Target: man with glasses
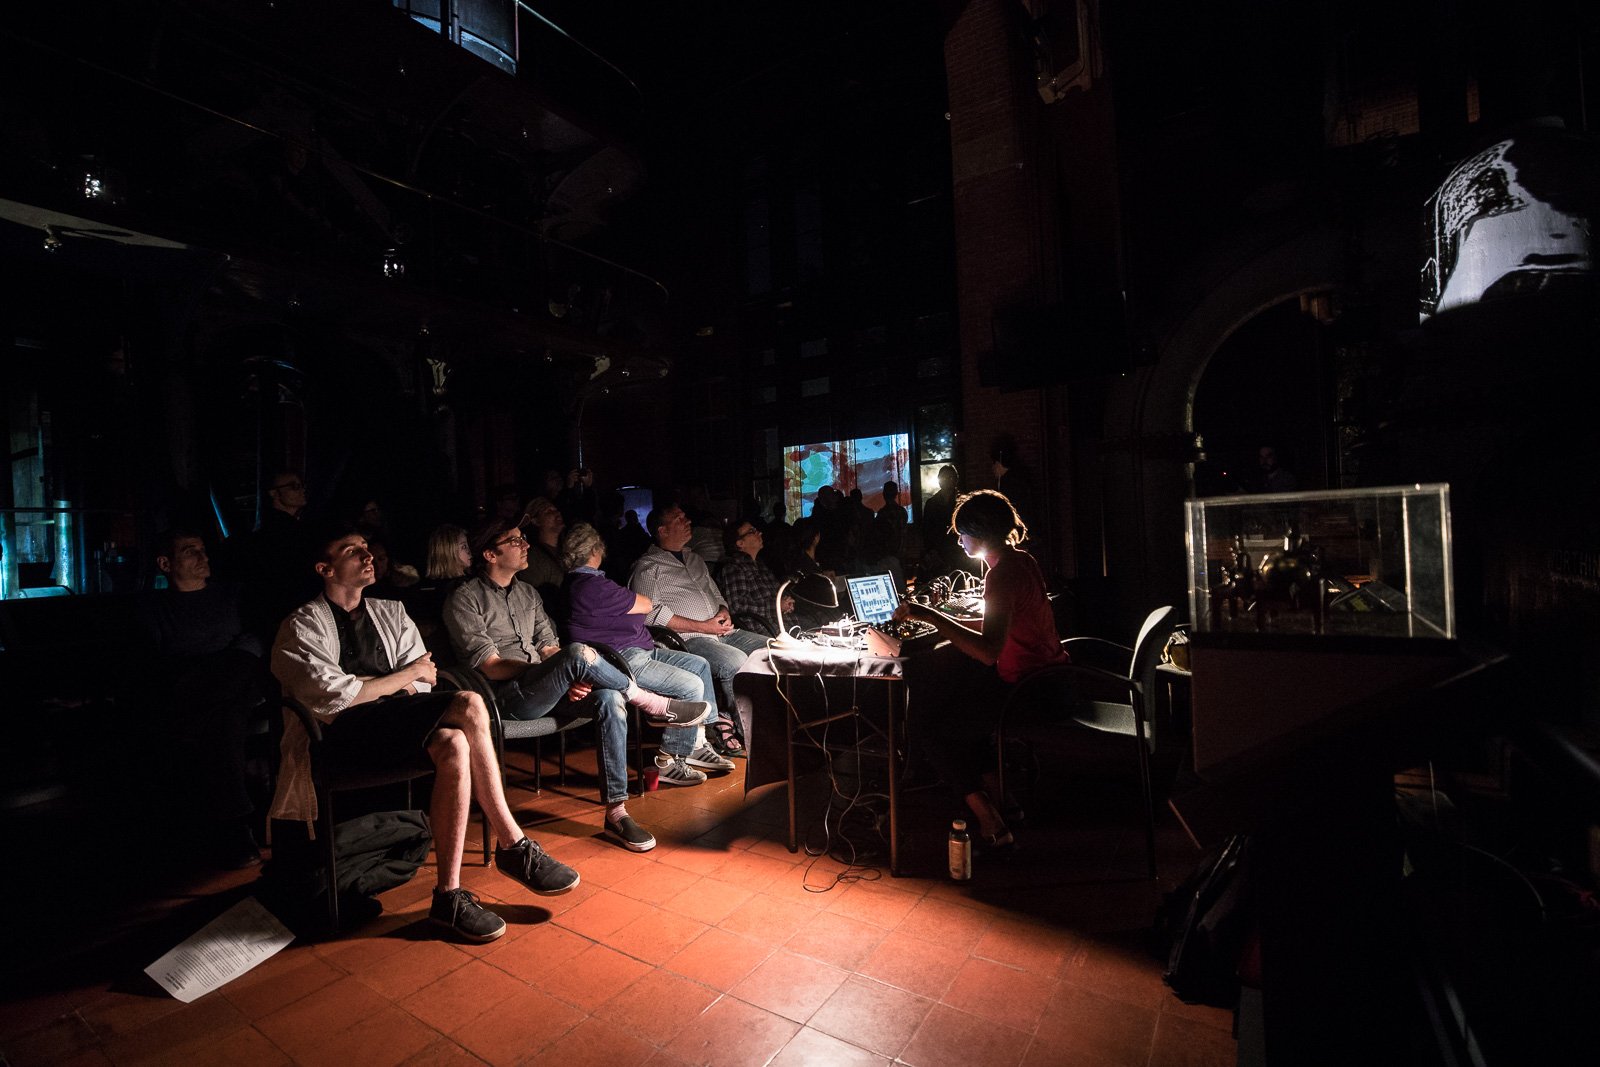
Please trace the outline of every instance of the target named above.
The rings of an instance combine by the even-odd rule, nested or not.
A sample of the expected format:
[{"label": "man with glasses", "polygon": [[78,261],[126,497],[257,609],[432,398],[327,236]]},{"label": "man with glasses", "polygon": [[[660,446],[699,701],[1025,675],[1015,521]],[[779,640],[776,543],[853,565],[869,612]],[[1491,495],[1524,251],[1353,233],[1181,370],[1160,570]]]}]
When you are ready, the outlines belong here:
[{"label": "man with glasses", "polygon": [[[681,507],[675,505],[650,511],[647,524],[656,542],[634,565],[628,588],[649,599],[653,606],[646,620],[649,625],[665,626],[682,634],[686,650],[709,661],[723,718],[731,724],[737,720],[733,680],[752,652],[766,647],[768,637],[736,628],[722,593],[713,580],[703,559],[688,547],[692,525]],[[720,740],[730,754],[743,754],[743,745],[726,734]]]},{"label": "man with glasses", "polygon": [[497,684],[497,698],[504,716],[531,720],[551,713],[564,700],[595,700],[600,735],[598,756],[606,803],[605,832],[630,850],[642,852],[654,848],[655,838],[637,824],[626,811],[628,704],[637,705],[655,725],[674,728],[695,727],[714,715],[710,704],[685,691],[682,699],[640,688],[629,675],[606,660],[593,647],[576,641],[563,646],[536,590],[516,576],[528,566],[529,542],[512,523],[496,519],[473,536],[476,575],[454,590],[446,601],[442,618],[459,659]]},{"label": "man with glasses", "polygon": [[[500,871],[543,896],[564,893],[579,885],[579,873],[556,860],[523,834],[505,800],[486,706],[475,692],[434,692],[437,671],[417,629],[399,602],[362,597],[374,580],[372,556],[361,533],[349,526],[330,528],[314,538],[314,572],[323,582],[323,592],[285,618],[272,649],[272,670],[287,694],[301,702],[323,724],[323,750],[341,761],[381,769],[412,767],[435,772],[430,809],[438,876],[429,919],[471,942],[487,942],[504,935],[506,924],[458,883],[471,799],[475,796],[499,842],[494,859]],[[308,737],[297,716],[285,714],[280,772],[271,811],[273,818],[311,824],[318,816]]]},{"label": "man with glasses", "polygon": [[[742,520],[729,527],[725,540],[727,552],[717,582],[733,614],[747,613],[761,619],[769,635],[777,636],[778,626],[775,611],[778,580],[771,570],[757,558],[764,546],[763,533],[748,520]],[[795,609],[794,598],[786,596],[782,609],[786,615]]]}]

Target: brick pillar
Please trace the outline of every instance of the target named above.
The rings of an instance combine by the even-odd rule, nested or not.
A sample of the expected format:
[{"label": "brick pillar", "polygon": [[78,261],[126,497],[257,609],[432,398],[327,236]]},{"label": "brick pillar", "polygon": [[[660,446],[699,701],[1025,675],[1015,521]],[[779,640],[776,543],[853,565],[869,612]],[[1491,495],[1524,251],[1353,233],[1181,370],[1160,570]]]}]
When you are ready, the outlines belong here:
[{"label": "brick pillar", "polygon": [[1050,300],[1055,290],[1054,216],[1051,197],[1041,196],[1035,130],[1039,103],[1020,47],[1017,0],[970,0],[944,39],[950,113],[959,341],[961,350],[964,433],[962,487],[970,489],[995,486],[988,456],[997,436],[1012,437],[1034,484],[1036,514],[1029,517],[1041,542],[1040,556],[1060,567],[1056,486],[1046,484],[1044,399],[1038,389],[1004,391],[980,386],[978,357],[992,348],[991,315],[996,308]]}]

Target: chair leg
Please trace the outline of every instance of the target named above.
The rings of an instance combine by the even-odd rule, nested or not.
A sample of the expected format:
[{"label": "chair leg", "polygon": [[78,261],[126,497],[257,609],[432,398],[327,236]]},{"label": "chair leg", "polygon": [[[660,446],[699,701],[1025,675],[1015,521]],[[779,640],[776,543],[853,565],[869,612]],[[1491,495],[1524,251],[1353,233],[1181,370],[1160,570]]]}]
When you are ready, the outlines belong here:
[{"label": "chair leg", "polygon": [[997,755],[996,782],[999,795],[993,799],[997,807],[1004,809],[1005,799],[1007,795],[1006,774],[1005,739],[1005,720],[1003,712],[996,730],[996,749]]},{"label": "chair leg", "polygon": [[644,735],[642,731],[641,711],[635,706],[632,710],[632,744],[635,767],[634,782],[637,796],[642,796],[645,791],[645,765],[644,760],[645,748]]},{"label": "chair leg", "polygon": [[534,790],[536,795],[542,794],[542,763],[543,759],[542,744],[542,737],[534,738],[534,755],[535,759],[534,770]]},{"label": "chair leg", "polygon": [[567,779],[567,758],[566,735],[564,730],[557,735],[558,747],[558,784],[565,788]]},{"label": "chair leg", "polygon": [[334,823],[331,790],[321,800],[316,829],[323,835],[321,844],[327,876],[328,920],[328,936],[332,937],[337,935],[340,923],[338,894],[337,861],[333,830]]},{"label": "chair leg", "polygon": [[1155,818],[1151,772],[1149,760],[1149,751],[1145,738],[1145,724],[1141,712],[1136,708],[1136,742],[1138,750],[1141,789],[1145,811],[1145,828],[1148,876],[1153,880],[1157,877],[1157,870],[1155,836]]}]

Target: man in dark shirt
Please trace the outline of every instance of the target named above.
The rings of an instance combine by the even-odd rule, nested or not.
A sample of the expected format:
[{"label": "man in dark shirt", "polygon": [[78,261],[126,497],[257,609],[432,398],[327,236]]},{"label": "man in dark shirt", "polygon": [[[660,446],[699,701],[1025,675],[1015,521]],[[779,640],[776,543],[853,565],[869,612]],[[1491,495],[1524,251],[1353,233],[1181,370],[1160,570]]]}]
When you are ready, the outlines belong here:
[{"label": "man in dark shirt", "polygon": [[145,641],[154,663],[155,698],[165,712],[181,749],[190,761],[191,804],[205,827],[210,860],[227,870],[259,864],[261,858],[249,826],[253,807],[247,787],[246,744],[253,712],[265,703],[261,642],[242,625],[237,589],[210,581],[211,567],[204,539],[194,531],[179,529],[161,535],[155,564],[167,580],[167,588],[146,594],[138,609]]}]

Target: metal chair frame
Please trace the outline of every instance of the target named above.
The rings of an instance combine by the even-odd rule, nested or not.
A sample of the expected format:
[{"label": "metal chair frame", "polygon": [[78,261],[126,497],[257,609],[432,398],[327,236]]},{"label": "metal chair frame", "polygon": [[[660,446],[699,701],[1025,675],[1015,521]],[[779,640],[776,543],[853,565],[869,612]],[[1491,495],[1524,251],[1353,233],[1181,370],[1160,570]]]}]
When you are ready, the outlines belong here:
[{"label": "metal chair frame", "polygon": [[1005,795],[1005,762],[1006,728],[1013,715],[1042,687],[1087,679],[1128,692],[1128,704],[1080,700],[1072,710],[1071,720],[1096,731],[1129,736],[1135,740],[1144,810],[1148,874],[1153,879],[1157,874],[1155,839],[1155,810],[1150,759],[1156,743],[1152,719],[1155,671],[1167,638],[1176,626],[1175,609],[1169,605],[1154,609],[1144,621],[1133,648],[1095,637],[1067,638],[1060,643],[1069,656],[1097,653],[1129,658],[1126,674],[1078,662],[1054,664],[1029,673],[1016,684],[1003,706],[996,734],[1000,803]]}]

